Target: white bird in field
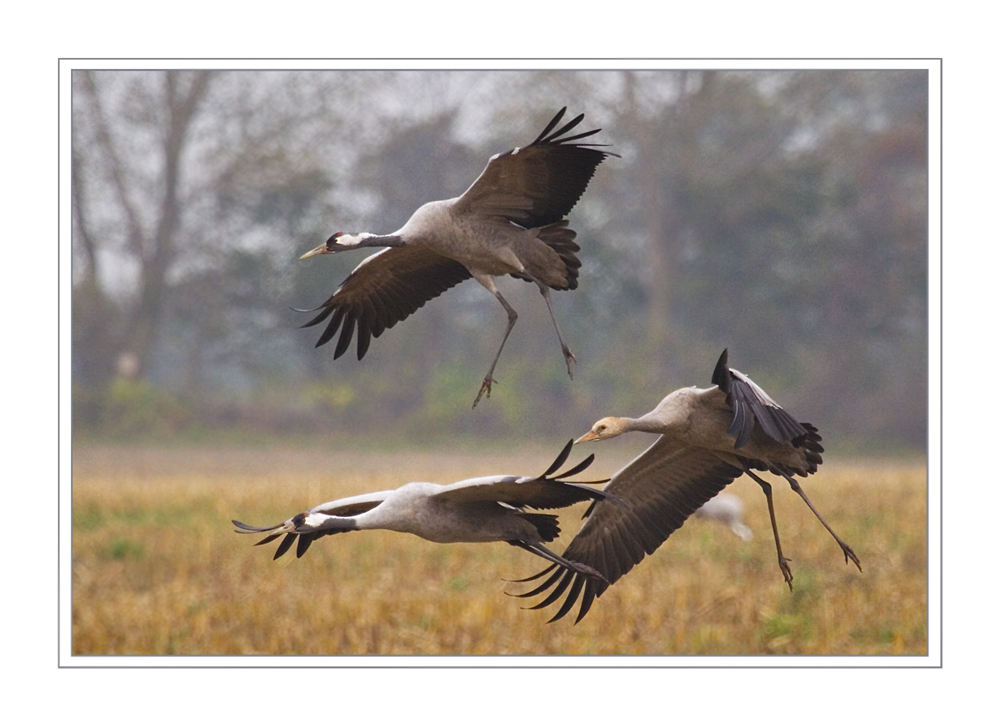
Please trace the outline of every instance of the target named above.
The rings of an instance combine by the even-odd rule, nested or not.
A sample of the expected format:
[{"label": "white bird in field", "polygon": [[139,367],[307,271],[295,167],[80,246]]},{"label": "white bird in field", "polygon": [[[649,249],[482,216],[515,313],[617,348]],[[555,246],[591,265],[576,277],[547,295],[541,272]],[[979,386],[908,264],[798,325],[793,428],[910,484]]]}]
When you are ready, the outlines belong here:
[{"label": "white bird in field", "polygon": [[[752,470],[769,471],[784,477],[839,544],[845,556],[861,568],[859,560],[851,548],[835,534],[812,505],[793,475],[804,477],[815,472],[822,461],[821,438],[813,425],[796,421],[746,375],[728,367],[728,350],[722,352],[713,375],[711,388],[686,387],[670,393],[654,410],[638,418],[604,417],[574,443],[602,440],[635,430],[661,435],[648,449],[614,475],[604,489],[625,502],[613,508],[595,501],[584,515],[587,519],[562,556],[599,571],[605,578],[577,578],[573,572],[556,572],[533,591],[516,596],[531,597],[552,588],[546,599],[530,609],[539,609],[556,601],[572,584],[565,601],[550,623],[564,616],[583,593],[577,622],[585,616],[594,599],[656,549],[698,509],[740,475],[747,474],[762,487],[768,503],[779,566],[791,589],[793,576],[781,549],[769,483]],[[552,572],[551,567],[534,576],[514,582],[529,582]]]},{"label": "white bird in field", "polygon": [[549,468],[540,476],[492,476],[470,479],[447,485],[422,482],[408,483],[394,490],[359,495],[322,504],[292,517],[281,524],[268,527],[254,527],[232,519],[240,534],[271,533],[256,544],[266,544],[285,534],[273,558],[281,557],[298,538],[296,554],[301,557],[316,538],[344,532],[381,529],[414,534],[431,542],[507,542],[552,562],[555,566],[585,577],[603,577],[589,566],[569,561],[546,548],[544,543],[553,541],[560,533],[557,515],[523,511],[525,508],[540,509],[562,508],[585,500],[602,501],[615,498],[614,494],[565,480],[587,468],[593,461],[593,455],[561,474],[552,475],[567,459],[574,443],[570,440]]},{"label": "white bird in field", "polygon": [[722,492],[711,499],[694,512],[696,517],[714,520],[726,525],[738,536],[745,541],[752,540],[752,530],[743,523],[743,513],[744,507],[741,499],[735,495]]},{"label": "white bird in field", "polygon": [[564,220],[584,192],[598,165],[612,153],[592,148],[604,145],[578,142],[599,132],[600,128],[566,137],[584,118],[582,113],[554,132],[567,110],[564,106],[531,144],[494,155],[478,178],[460,197],[423,204],[399,230],[387,235],[338,232],[301,258],[365,247],[388,247],[362,261],[323,305],[319,314],[302,327],[316,325],[331,318],[316,345],[321,347],[341,330],[334,354],[335,360],[348,350],[356,328],[358,360],[365,356],[371,341],[445,291],[472,276],[494,295],[507,313],[507,329],[474,403],[474,408],[484,393],[490,396],[494,369],[518,315],[497,288],[495,278],[507,274],[538,285],[552,318],[570,377],[576,360],[561,333],[552,310],[549,290],[576,289],[580,264],[575,233]]}]

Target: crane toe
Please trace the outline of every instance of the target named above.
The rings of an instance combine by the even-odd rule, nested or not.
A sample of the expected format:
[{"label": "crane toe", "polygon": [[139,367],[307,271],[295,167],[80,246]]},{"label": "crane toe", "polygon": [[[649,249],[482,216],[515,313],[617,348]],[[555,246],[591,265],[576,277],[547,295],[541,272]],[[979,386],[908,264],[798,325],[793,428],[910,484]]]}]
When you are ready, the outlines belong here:
[{"label": "crane toe", "polygon": [[859,559],[850,546],[842,542],[840,544],[845,556],[845,564],[847,564],[849,559],[855,564],[860,572],[863,572]]},{"label": "crane toe", "polygon": [[793,577],[791,569],[788,563],[790,560],[782,556],[783,557],[779,557],[779,566],[783,574],[785,580],[789,587],[790,591],[793,591],[793,584],[792,586]]},{"label": "crane toe", "polygon": [[573,378],[573,366],[577,364],[577,360],[574,354],[565,344],[562,348],[562,352],[566,363],[568,373],[571,379]]},{"label": "crane toe", "polygon": [[492,385],[497,382],[492,376],[488,375],[483,381],[482,385],[472,407],[474,409],[484,395],[485,394],[488,399],[491,393]]}]

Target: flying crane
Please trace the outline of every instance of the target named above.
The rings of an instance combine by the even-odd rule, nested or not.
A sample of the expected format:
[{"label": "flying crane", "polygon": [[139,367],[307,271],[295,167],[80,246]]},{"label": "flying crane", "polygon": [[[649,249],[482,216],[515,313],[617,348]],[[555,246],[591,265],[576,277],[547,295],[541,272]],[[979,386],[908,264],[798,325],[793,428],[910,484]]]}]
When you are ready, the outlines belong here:
[{"label": "flying crane", "polygon": [[551,305],[550,290],[570,290],[578,288],[579,259],[575,233],[564,219],[583,194],[598,165],[613,153],[593,148],[605,145],[580,141],[599,132],[600,128],[566,137],[585,118],[582,113],[556,130],[566,111],[564,106],[531,144],[491,156],[486,168],[464,193],[453,199],[429,202],[418,208],[400,229],[388,235],[338,232],[300,259],[365,247],[386,247],[362,261],[323,305],[308,312],[321,312],[301,327],[315,326],[330,318],[315,347],[323,346],[340,332],[333,358],[343,356],[357,331],[357,358],[363,359],[372,340],[451,287],[472,277],[493,294],[507,313],[507,328],[473,405],[491,392],[496,364],[518,315],[498,289],[495,278],[506,274],[536,284],[547,305],[571,379],[576,358],[563,338]]}]

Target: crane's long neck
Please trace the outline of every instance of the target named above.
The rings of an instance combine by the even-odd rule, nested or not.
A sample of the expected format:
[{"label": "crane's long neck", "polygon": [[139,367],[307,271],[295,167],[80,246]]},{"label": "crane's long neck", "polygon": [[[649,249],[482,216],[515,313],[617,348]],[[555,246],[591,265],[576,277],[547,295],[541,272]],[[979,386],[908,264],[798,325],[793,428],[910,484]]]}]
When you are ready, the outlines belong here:
[{"label": "crane's long neck", "polygon": [[405,244],[403,237],[396,233],[385,235],[364,232],[355,234],[342,234],[336,240],[337,246],[348,247],[399,247]]},{"label": "crane's long neck", "polygon": [[304,512],[291,519],[296,532],[303,533],[321,530],[335,532],[355,531],[361,528],[354,517],[344,517],[314,512]]},{"label": "crane's long neck", "polygon": [[636,431],[652,433],[660,433],[662,428],[662,423],[653,420],[649,413],[637,418],[623,417],[619,417],[621,429],[621,433]]}]

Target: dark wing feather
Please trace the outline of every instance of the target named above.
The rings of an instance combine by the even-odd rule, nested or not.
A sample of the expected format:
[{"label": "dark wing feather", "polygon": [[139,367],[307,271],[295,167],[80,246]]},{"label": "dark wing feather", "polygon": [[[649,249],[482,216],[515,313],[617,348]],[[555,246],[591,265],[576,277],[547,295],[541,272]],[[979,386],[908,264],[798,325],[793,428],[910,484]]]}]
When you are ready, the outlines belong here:
[{"label": "dark wing feather", "polygon": [[563,465],[568,458],[573,446],[573,441],[571,438],[557,456],[553,462],[541,476],[540,478],[544,478],[551,475]]},{"label": "dark wing feather", "polygon": [[567,507],[577,503],[590,500],[601,501],[608,499],[614,500],[614,495],[585,485],[556,479],[501,476],[469,480],[448,486],[433,497],[457,503],[489,502],[500,502],[517,508],[528,507],[535,509],[553,509]]},{"label": "dark wing feather", "polygon": [[[593,453],[576,465],[559,474],[553,474],[566,462],[574,442],[570,440],[546,471],[539,477],[524,477],[506,476],[486,477],[458,482],[443,489],[434,497],[456,502],[501,502],[518,508],[549,509],[561,508],[585,501],[602,501],[606,499],[617,500],[613,494],[578,483],[565,481],[565,478],[578,474],[590,466],[594,459]],[[603,481],[587,482],[591,484],[603,483]]]},{"label": "dark wing feather", "polygon": [[790,442],[807,433],[807,429],[783,409],[764,391],[747,376],[739,371],[728,367],[728,351],[724,350],[717,364],[711,380],[726,396],[726,402],[733,413],[733,418],[726,432],[736,438],[735,448],[740,449],[749,441],[755,425],[759,425],[763,433],[776,442]]},{"label": "dark wing feather", "polygon": [[[595,598],[628,572],[648,554],[652,554],[696,510],[741,474],[741,470],[723,461],[707,450],[682,446],[667,437],[660,437],[650,448],[612,477],[604,491],[618,496],[622,503],[598,502],[591,510],[585,523],[562,555],[565,559],[594,568],[606,578],[607,582],[592,578],[581,578],[586,581],[568,591],[567,600],[583,596],[577,622],[585,616]],[[530,594],[538,594],[557,582],[564,591],[569,580],[579,577],[576,572],[559,572]],[[558,619],[568,613],[573,603],[564,604],[553,620]]]},{"label": "dark wing feather", "polygon": [[[296,547],[296,557],[301,558],[316,539],[326,536],[353,530],[347,528],[342,529],[329,529],[303,533],[289,532],[284,534],[284,538],[280,543],[273,557],[275,561],[289,551],[293,543],[298,540]],[[282,534],[271,534],[255,544],[262,545],[270,543]]]},{"label": "dark wing feather", "polygon": [[771,472],[785,476],[807,476],[816,472],[818,468],[823,462],[822,455],[825,449],[821,443],[822,439],[814,425],[804,422],[800,424],[804,428],[805,433],[791,440],[791,445],[802,452],[805,458],[805,465],[793,465],[790,461],[783,462],[771,461],[767,462],[751,459],[745,459],[741,458],[748,467]]},{"label": "dark wing feather", "polygon": [[606,157],[619,155],[592,148],[601,144],[573,143],[601,131],[597,129],[566,138],[559,138],[583,121],[583,113],[553,132],[565,113],[564,107],[530,145],[493,156],[482,173],[456,202],[455,210],[462,213],[498,215],[525,228],[540,227],[560,221],[570,212],[585,190],[597,167]]},{"label": "dark wing feather", "polygon": [[328,342],[341,330],[333,358],[338,358],[346,352],[357,328],[357,352],[359,361],[367,353],[372,337],[378,337],[384,332],[448,289],[471,277],[471,273],[460,263],[437,254],[423,246],[406,246],[388,248],[366,258],[346,279],[332,296],[319,308],[321,312],[301,327],[315,326],[330,317],[330,321],[316,344],[316,348]]},{"label": "dark wing feather", "polygon": [[273,559],[278,559],[287,552],[296,539],[297,535],[294,533],[288,533],[279,545],[274,555]]}]

